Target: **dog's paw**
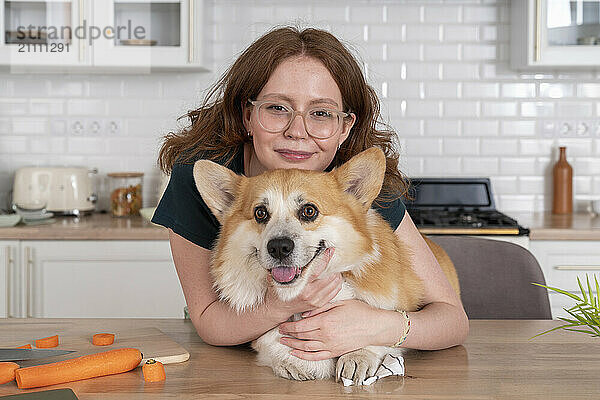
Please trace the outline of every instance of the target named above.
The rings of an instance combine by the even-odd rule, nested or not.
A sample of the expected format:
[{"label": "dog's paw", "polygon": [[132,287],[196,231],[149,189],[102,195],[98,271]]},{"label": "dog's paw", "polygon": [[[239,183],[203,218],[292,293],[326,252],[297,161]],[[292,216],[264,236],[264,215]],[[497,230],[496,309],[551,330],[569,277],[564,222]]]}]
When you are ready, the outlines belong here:
[{"label": "dog's paw", "polygon": [[301,368],[293,363],[286,360],[282,360],[273,364],[272,368],[275,374],[276,375],[287,379],[300,380],[312,380],[317,378],[312,371],[305,370]]},{"label": "dog's paw", "polygon": [[380,364],[380,357],[372,351],[365,349],[361,349],[347,353],[339,357],[336,366],[336,382],[340,380],[343,377],[352,380],[355,385],[360,385],[368,377],[374,376]]}]

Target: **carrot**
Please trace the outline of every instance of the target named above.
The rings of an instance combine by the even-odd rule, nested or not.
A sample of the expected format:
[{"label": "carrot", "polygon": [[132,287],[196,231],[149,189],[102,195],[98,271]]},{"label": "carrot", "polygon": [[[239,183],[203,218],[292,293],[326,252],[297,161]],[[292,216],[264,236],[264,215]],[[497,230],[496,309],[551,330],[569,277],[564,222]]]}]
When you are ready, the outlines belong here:
[{"label": "carrot", "polygon": [[27,344],[22,346],[16,347],[18,349],[32,349],[32,348],[31,344]]},{"label": "carrot", "polygon": [[57,334],[53,336],[35,340],[35,344],[37,348],[48,348],[57,347],[59,344],[59,339]]},{"label": "carrot", "polygon": [[13,362],[0,362],[0,384],[4,384],[9,382],[15,379],[15,370],[19,369],[20,367],[19,365]]},{"label": "carrot", "polygon": [[104,333],[97,333],[99,334],[94,334],[92,339],[92,343],[97,346],[104,346],[113,344],[114,342],[115,335],[114,334]]},{"label": "carrot", "polygon": [[121,348],[75,358],[54,363],[23,368],[16,369],[16,380],[18,388],[24,389],[52,385],[96,377],[127,372],[137,367],[140,363],[142,359],[142,354],[138,349],[130,348]]},{"label": "carrot", "polygon": [[146,382],[155,382],[162,381],[166,379],[166,377],[163,364],[153,359],[149,359],[142,367],[143,376]]}]

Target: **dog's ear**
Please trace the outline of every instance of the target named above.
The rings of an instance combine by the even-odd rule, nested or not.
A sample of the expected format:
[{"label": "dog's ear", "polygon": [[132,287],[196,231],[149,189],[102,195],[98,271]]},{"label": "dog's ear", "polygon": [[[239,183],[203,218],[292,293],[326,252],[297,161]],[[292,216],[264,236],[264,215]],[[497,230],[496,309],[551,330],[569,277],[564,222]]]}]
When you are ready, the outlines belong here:
[{"label": "dog's ear", "polygon": [[370,208],[371,204],[379,194],[384,180],[386,165],[386,159],[382,150],[376,147],[372,147],[354,156],[345,163],[334,170],[332,172],[345,191],[356,197],[366,210]]},{"label": "dog's ear", "polygon": [[205,202],[221,224],[227,211],[232,205],[234,201],[239,179],[243,178],[227,168],[209,160],[199,160],[195,162],[193,169],[193,175],[197,189]]}]

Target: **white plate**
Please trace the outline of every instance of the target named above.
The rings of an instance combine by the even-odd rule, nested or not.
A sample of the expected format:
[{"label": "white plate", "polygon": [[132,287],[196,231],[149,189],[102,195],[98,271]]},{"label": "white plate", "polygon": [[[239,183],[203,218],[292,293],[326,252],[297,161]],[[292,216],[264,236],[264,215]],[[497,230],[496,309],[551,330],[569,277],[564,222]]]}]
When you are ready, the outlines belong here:
[{"label": "white plate", "polygon": [[21,214],[23,218],[24,221],[33,221],[42,220],[50,218],[54,216],[54,213],[50,212],[45,212],[47,213],[39,214],[34,214],[30,213],[26,214]]}]

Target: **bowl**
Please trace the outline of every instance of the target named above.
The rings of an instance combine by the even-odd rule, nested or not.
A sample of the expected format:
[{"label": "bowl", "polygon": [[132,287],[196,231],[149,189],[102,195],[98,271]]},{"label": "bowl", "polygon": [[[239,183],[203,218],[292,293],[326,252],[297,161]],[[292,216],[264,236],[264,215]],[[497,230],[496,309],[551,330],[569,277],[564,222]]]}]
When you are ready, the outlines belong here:
[{"label": "bowl", "polygon": [[18,214],[2,214],[4,215],[0,215],[0,227],[10,227],[14,226],[20,222],[22,217]]}]

